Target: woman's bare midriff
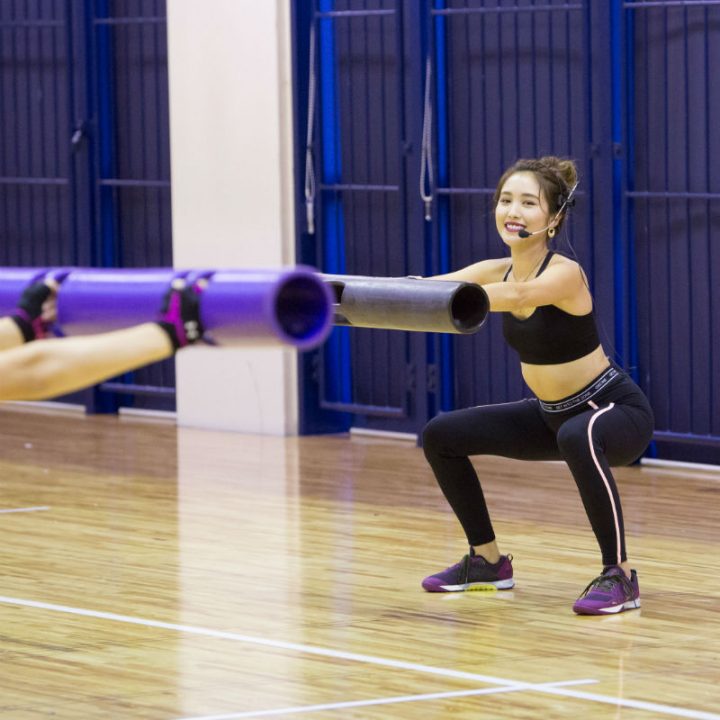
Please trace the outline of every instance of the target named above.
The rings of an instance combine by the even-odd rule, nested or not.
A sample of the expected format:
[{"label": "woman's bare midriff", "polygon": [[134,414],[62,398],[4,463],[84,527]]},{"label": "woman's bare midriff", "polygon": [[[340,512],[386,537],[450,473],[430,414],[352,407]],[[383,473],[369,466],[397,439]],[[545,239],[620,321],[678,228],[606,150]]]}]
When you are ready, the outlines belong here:
[{"label": "woman's bare midriff", "polygon": [[570,362],[554,365],[537,365],[521,363],[522,375],[527,385],[538,398],[547,402],[552,402],[560,400],[577,393],[590,383],[605,370],[610,366],[610,362],[600,344],[595,350],[583,357]]}]

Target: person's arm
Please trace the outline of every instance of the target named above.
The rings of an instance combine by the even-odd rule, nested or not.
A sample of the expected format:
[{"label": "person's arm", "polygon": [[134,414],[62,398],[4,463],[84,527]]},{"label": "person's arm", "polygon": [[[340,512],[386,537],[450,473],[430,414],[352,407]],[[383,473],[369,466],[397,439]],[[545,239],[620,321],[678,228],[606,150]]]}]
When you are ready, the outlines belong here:
[{"label": "person's arm", "polygon": [[145,323],[126,329],[83,337],[59,338],[27,343],[0,353],[0,401],[45,399],[69,393],[171,356],[180,349],[203,339],[204,330],[200,316],[199,295],[202,291],[200,284],[188,285],[179,280],[171,286],[164,296],[157,321]]},{"label": "person's arm", "polygon": [[42,342],[29,343],[0,353],[0,401],[17,400],[37,400],[55,397],[94,385],[102,381],[140,367],[173,356],[174,348],[168,333],[156,323],[146,323],[132,328],[91,336],[56,339],[49,339]]},{"label": "person's arm", "polygon": [[51,279],[46,279],[35,283],[26,288],[19,299],[17,308],[6,317],[0,318],[0,351],[8,349],[36,339],[40,337],[45,337],[48,329],[56,319],[57,312],[56,301],[57,283]]},{"label": "person's arm", "polygon": [[22,345],[25,341],[22,333],[16,322],[11,317],[2,317],[0,320],[0,351],[16,347]]},{"label": "person's arm", "polygon": [[483,285],[489,299],[491,312],[510,312],[522,309],[551,305],[557,305],[587,298],[587,288],[581,268],[575,262],[558,262],[549,266],[540,276],[526,282],[495,282]]},{"label": "person's arm", "polygon": [[452,272],[440,275],[430,276],[425,279],[440,280],[445,280],[459,282],[466,282],[485,286],[487,284],[501,281],[510,264],[509,258],[501,258],[497,259],[490,259],[481,261]]}]

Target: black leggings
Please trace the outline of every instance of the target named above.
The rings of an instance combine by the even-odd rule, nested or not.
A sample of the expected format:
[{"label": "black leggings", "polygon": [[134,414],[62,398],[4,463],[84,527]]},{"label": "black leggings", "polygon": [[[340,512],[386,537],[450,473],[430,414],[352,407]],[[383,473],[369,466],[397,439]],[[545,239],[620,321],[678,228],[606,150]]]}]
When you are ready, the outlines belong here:
[{"label": "black leggings", "polygon": [[564,460],[570,468],[601,550],[604,565],[615,565],[627,559],[621,506],[616,484],[609,467],[630,464],[642,454],[651,439],[654,422],[652,412],[646,397],[627,375],[619,371],[607,385],[586,399],[582,392],[567,401],[548,406],[534,398],[498,405],[482,406],[440,414],[426,425],[423,437],[425,455],[444,494],[461,523],[470,545],[480,545],[493,541],[495,537],[480,483],[468,456],[487,454],[525,460]]}]

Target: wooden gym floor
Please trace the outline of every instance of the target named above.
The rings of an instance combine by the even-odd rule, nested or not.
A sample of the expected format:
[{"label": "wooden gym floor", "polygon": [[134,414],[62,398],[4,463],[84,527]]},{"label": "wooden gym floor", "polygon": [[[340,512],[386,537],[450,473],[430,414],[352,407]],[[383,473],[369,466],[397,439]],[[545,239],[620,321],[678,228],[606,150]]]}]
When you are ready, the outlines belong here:
[{"label": "wooden gym floor", "polygon": [[514,553],[517,587],[508,592],[435,595],[421,591],[420,579],[458,560],[465,551],[461,533],[439,492],[419,449],[407,442],[343,436],[283,439],[179,429],[168,423],[32,411],[7,406],[0,409],[0,570],[0,716],[1,720],[132,718],[159,720],[284,717],[385,719],[576,718],[639,720],[670,717],[720,718],[720,473],[636,467],[618,470],[631,554],[640,575],[643,609],[613,617],[579,618],[570,611],[573,600],[600,569],[595,545],[570,475],[562,465],[512,462],[494,458],[477,459],[503,551]]}]

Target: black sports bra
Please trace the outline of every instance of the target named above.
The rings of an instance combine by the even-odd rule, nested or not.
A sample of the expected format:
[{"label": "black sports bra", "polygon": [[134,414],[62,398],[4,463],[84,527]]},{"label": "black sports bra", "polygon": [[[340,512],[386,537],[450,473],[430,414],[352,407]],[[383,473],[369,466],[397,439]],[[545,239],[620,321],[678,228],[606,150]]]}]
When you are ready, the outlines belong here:
[{"label": "black sports bra", "polygon": [[[559,364],[578,359],[592,352],[600,343],[593,312],[580,316],[570,314],[553,305],[538,306],[527,319],[518,319],[508,311],[503,313],[503,334],[506,341],[519,355],[522,363],[542,365]],[[546,269],[553,254],[552,250],[547,255],[537,273],[536,277]],[[507,281],[512,265],[502,280]]]}]

